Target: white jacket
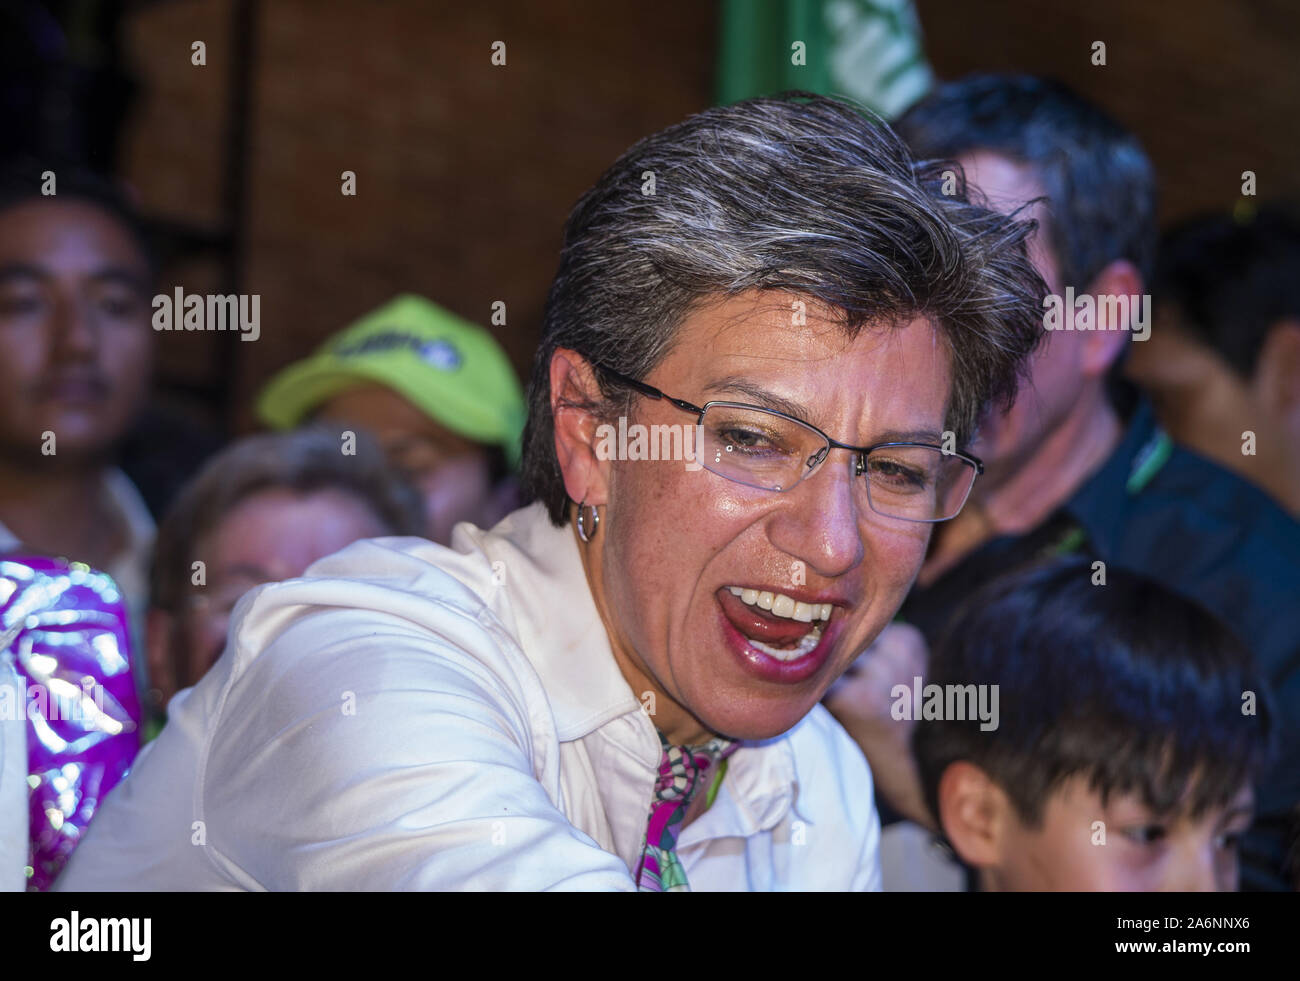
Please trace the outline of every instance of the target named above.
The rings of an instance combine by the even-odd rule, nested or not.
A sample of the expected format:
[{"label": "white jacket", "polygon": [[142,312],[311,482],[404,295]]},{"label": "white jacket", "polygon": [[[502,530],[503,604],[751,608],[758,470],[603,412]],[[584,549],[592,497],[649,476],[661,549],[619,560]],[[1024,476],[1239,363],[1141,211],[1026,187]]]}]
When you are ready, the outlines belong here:
[{"label": "white jacket", "polygon": [[[71,890],[179,889],[312,890],[349,889],[632,890],[661,750],[653,724],[616,665],[584,576],[572,531],[551,526],[540,504],[511,514],[490,532],[460,524],[450,549],[409,537],[361,541],[314,564],[303,578],[259,587],[241,600],[226,652],[199,684],[173,699],[169,723],[102,807],[58,885]],[[879,889],[879,827],[868,766],[858,747],[820,705],[790,731],[762,744],[744,744],[732,757],[713,806],[682,831],[679,853],[693,890]]]}]

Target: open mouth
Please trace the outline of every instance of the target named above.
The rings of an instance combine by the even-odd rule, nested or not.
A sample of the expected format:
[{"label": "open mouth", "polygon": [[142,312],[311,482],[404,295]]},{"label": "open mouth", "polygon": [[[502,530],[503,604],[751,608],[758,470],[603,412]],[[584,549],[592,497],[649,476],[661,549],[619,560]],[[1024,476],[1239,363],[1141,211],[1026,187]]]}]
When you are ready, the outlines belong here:
[{"label": "open mouth", "polygon": [[835,610],[834,604],[804,602],[784,593],[732,585],[718,591],[719,602],[727,619],[744,640],[756,650],[782,663],[794,662],[810,654],[817,649]]}]

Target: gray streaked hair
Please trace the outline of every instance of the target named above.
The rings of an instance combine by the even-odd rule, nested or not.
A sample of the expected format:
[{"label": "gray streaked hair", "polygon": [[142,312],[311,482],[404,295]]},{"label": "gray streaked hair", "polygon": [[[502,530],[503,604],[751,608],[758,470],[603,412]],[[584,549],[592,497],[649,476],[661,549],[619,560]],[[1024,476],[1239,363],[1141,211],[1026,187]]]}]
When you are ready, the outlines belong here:
[{"label": "gray streaked hair", "polygon": [[1047,194],[1046,237],[1060,265],[1062,284],[1083,291],[1111,261],[1123,258],[1132,262],[1146,281],[1151,277],[1156,252],[1156,174],[1138,139],[1112,117],[1059,82],[1026,75],[994,74],[969,76],[940,86],[895,121],[895,127],[917,157],[952,159],[982,149],[1030,166]]},{"label": "gray streaked hair", "polygon": [[[667,355],[680,325],[694,308],[747,291],[781,291],[817,301],[838,312],[843,329],[853,336],[866,324],[899,326],[923,316],[937,326],[952,353],[953,387],[945,425],[966,443],[989,402],[1011,403],[1027,356],[1041,337],[1043,284],[1027,255],[1025,243],[1034,226],[970,204],[961,174],[919,167],[886,124],[850,103],[803,92],[708,109],[635,144],[580,198],[567,221],[559,268],[550,290],[529,390],[529,417],[524,436],[523,485],[528,498],[543,501],[557,527],[568,522],[568,500],[555,450],[549,372],[553,353],[560,347],[641,380]],[[603,402],[584,406],[607,417],[626,410],[631,397],[598,372]],[[642,193],[648,173],[654,176],[654,194]]]}]

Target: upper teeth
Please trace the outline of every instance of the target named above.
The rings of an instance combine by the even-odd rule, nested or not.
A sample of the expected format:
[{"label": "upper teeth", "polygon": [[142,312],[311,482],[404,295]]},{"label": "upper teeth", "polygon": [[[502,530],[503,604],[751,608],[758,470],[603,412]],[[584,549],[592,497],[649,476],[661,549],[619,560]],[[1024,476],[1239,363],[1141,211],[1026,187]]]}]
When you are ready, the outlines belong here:
[{"label": "upper teeth", "polygon": [[831,615],[833,604],[829,603],[820,604],[799,602],[784,594],[732,586],[729,591],[748,605],[755,605],[764,610],[770,611],[773,615],[802,622],[811,622],[815,619],[828,620]]}]

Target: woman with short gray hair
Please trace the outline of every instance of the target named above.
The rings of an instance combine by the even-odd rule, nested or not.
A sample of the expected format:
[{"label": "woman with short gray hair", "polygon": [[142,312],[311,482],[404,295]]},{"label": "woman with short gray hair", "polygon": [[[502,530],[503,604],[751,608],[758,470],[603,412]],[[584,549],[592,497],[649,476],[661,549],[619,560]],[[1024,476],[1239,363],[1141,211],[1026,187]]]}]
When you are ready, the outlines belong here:
[{"label": "woman with short gray hair", "polygon": [[984,405],[1013,395],[1019,369],[1038,338],[1042,285],[1024,251],[1030,227],[968,204],[958,175],[919,169],[888,128],[838,100],[798,95],[713,108],[636,144],[582,197],[570,216],[530,388],[524,479],[535,501],[488,531],[460,524],[450,549],[411,539],[363,541],[317,563],[303,579],[265,586],[241,600],[225,655],[177,709],[152,752],[106,805],[63,882],[68,888],[780,890],[879,888],[878,823],[866,761],[818,700],[893,617],[921,564],[932,525],[958,513],[981,466],[962,450]]}]

